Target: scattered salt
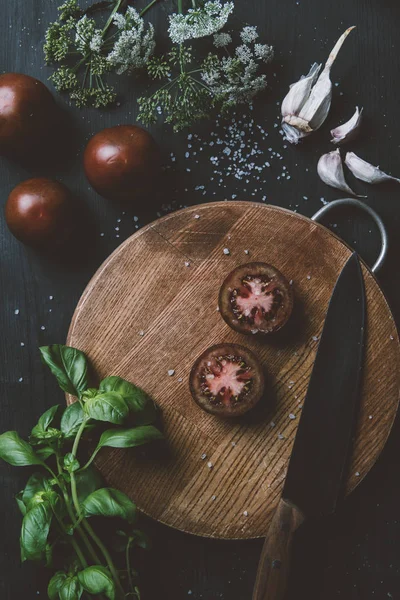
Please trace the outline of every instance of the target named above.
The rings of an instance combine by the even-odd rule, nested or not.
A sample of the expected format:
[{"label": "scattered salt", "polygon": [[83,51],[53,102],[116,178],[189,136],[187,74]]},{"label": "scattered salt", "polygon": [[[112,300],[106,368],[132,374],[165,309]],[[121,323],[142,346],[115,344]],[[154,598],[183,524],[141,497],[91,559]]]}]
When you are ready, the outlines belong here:
[{"label": "scattered salt", "polygon": [[46,329],[44,325],[42,325],[41,328],[41,330],[45,330]]},{"label": "scattered salt", "polygon": [[216,496],[214,494],[212,497],[211,495],[211,500],[214,501],[216,500]]},{"label": "scattered salt", "polygon": [[23,377],[20,377],[18,381],[21,382],[23,381]]},{"label": "scattered salt", "polygon": [[207,458],[207,454],[205,453],[204,452],[201,456],[201,460],[205,460]]},{"label": "scattered salt", "polygon": [[26,345],[24,344],[26,343],[22,342],[20,343],[21,347],[24,347]]},{"label": "scattered salt", "polygon": [[185,261],[185,263],[184,263],[186,267],[190,267],[190,262],[189,261]]},{"label": "scattered salt", "polygon": [[307,275],[307,280],[310,280],[311,279],[311,275]]},{"label": "scattered salt", "polygon": [[18,310],[20,309],[15,309],[14,314],[17,315],[18,315],[20,311]]},{"label": "scattered salt", "polygon": [[210,470],[211,469],[213,468],[213,464],[210,460],[207,464],[207,466]]},{"label": "scattered salt", "polygon": [[139,333],[140,336],[144,336],[145,334],[146,333],[142,330],[140,330]]},{"label": "scattered salt", "polygon": [[276,426],[275,422],[271,421],[270,423],[270,427],[273,428]]},{"label": "scattered salt", "polygon": [[168,369],[168,374],[169,376],[173,376],[175,374],[175,370],[174,369],[170,369],[169,371]]},{"label": "scattered salt", "polygon": [[49,300],[53,300],[54,297],[51,295],[49,296]]},{"label": "scattered salt", "polygon": [[281,440],[285,439],[283,435],[280,433],[279,433],[277,437],[279,437],[277,438]]},{"label": "scattered salt", "polygon": [[243,513],[243,515],[247,517],[249,513],[248,512],[246,509]]},{"label": "scattered salt", "polygon": [[223,252],[225,255],[229,255],[230,254],[230,250],[227,248],[225,248],[224,247]]},{"label": "scattered salt", "polygon": [[180,376],[177,380],[178,382],[182,382],[183,380]]},{"label": "scattered salt", "polygon": [[318,339],[318,336],[312,336],[312,340],[314,341],[318,341],[319,337]]},{"label": "scattered salt", "polygon": [[231,445],[234,447],[236,447],[237,443],[236,445],[236,442],[231,442]]},{"label": "scattered salt", "polygon": [[247,250],[244,250],[244,252],[247,256],[249,254],[249,250],[245,249]]},{"label": "scattered salt", "polygon": [[357,471],[355,474],[356,477],[359,477],[360,475],[361,474]]},{"label": "scattered salt", "polygon": [[199,214],[195,214],[194,217],[196,219],[200,219],[200,215]]},{"label": "scattered salt", "polygon": [[289,414],[289,419],[296,419],[296,416],[292,413]]}]

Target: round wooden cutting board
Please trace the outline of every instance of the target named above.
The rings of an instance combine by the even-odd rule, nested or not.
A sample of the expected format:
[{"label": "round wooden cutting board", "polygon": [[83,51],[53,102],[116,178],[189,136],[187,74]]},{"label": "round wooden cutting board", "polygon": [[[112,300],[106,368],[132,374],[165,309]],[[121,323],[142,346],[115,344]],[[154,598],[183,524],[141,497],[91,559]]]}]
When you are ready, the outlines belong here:
[{"label": "round wooden cutting board", "polygon": [[[287,210],[255,203],[234,201],[200,205],[171,214],[143,228],[122,244],[102,265],[88,285],[75,311],[68,337],[68,344],[87,352],[99,376],[118,375],[144,388],[161,407],[167,445],[149,453],[138,450],[102,450],[96,463],[109,483],[130,495],[144,513],[168,525],[193,534],[222,538],[251,538],[266,535],[272,513],[280,495],[329,299],[338,274],[351,253],[350,249],[325,227]],[[363,265],[367,299],[366,354],[360,407],[352,456],[346,484],[347,494],[353,490],[376,461],[387,439],[398,407],[400,366],[400,346],[393,318],[384,296],[371,272]],[[188,375],[193,362],[209,345],[235,341],[251,348],[262,360],[268,379],[267,393],[262,409],[238,421],[224,421],[202,412],[192,400],[188,388]],[[224,323],[217,310],[217,300],[221,281],[235,266],[251,261],[266,261],[278,267],[294,285],[295,309],[292,318],[282,331],[270,338],[247,337],[233,331]]]}]

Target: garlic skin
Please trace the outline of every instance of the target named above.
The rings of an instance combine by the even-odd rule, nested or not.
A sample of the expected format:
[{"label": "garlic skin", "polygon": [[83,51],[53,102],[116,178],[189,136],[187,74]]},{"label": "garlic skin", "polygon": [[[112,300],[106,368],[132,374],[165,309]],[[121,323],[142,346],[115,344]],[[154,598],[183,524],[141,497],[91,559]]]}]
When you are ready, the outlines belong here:
[{"label": "garlic skin", "polygon": [[356,178],[370,184],[376,184],[393,181],[400,183],[400,179],[389,175],[382,171],[377,167],[365,161],[352,152],[347,152],[345,159],[345,164]]},{"label": "garlic skin", "polygon": [[361,197],[366,197],[364,196],[358,196],[349,186],[345,180],[342,161],[339,149],[337,149],[321,156],[318,162],[317,169],[318,174],[322,181],[333,188],[338,189],[351,195]]},{"label": "garlic skin", "polygon": [[322,65],[313,64],[307,76],[303,77],[297,82],[291,85],[288,93],[284,99],[281,106],[282,120],[282,128],[288,141],[296,144],[301,139],[319,128],[325,120],[330,110],[332,94],[332,84],[330,80],[330,71],[339,51],[345,40],[354,27],[354,26],[347,29],[336,43],[330,54],[322,73],[316,78]]},{"label": "garlic skin", "polygon": [[357,105],[354,115],[345,123],[331,130],[332,137],[331,142],[337,145],[345,143],[355,138],[359,131],[360,126],[362,119],[363,107],[360,111]]}]

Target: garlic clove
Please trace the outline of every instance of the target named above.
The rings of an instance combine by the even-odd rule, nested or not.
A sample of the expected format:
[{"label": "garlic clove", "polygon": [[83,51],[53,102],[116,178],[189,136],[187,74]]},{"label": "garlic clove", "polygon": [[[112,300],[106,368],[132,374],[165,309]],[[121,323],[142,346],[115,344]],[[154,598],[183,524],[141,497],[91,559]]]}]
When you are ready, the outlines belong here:
[{"label": "garlic clove", "polygon": [[[330,54],[323,70],[314,84],[315,78],[317,71],[314,64],[309,74],[301,79],[295,84],[291,88],[288,94],[283,101],[281,110],[283,118],[282,126],[285,132],[283,125],[285,123],[299,131],[301,134],[298,138],[304,137],[308,134],[318,129],[324,122],[330,110],[332,94],[332,84],[330,78],[330,70],[345,40],[354,27],[354,26],[347,29],[342,35],[336,43]],[[295,138],[293,131],[291,136],[287,138],[290,141]],[[304,100],[304,96],[308,93],[308,97]],[[307,82],[303,81],[308,78]]]},{"label": "garlic clove", "polygon": [[400,183],[400,179],[389,175],[382,171],[377,167],[365,161],[352,152],[347,152],[345,159],[345,163],[355,177],[369,184],[375,184],[392,181]]},{"label": "garlic clove", "polygon": [[338,145],[344,143],[353,139],[357,135],[361,123],[362,117],[363,107],[360,111],[357,105],[355,112],[351,118],[345,123],[331,130],[332,139],[331,142]]},{"label": "garlic clove", "polygon": [[303,74],[299,81],[290,85],[290,88],[281,105],[281,111],[282,117],[285,117],[297,114],[301,109],[308,98],[322,65],[321,64],[313,63],[308,74],[304,76]]},{"label": "garlic clove", "polygon": [[338,189],[354,196],[363,197],[366,196],[359,196],[350,188],[345,179],[340,151],[337,149],[320,157],[317,167],[317,171],[319,176],[323,182],[332,187]]}]

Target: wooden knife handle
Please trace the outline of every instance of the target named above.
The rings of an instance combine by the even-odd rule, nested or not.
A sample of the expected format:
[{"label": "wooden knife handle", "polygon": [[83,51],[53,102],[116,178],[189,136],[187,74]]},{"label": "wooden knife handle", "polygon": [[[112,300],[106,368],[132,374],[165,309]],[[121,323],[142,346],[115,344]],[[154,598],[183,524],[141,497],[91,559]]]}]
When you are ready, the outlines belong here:
[{"label": "wooden knife handle", "polygon": [[284,600],[289,574],[289,567],[292,541],[294,533],[304,520],[304,516],[299,509],[289,503],[281,498],[275,513],[263,547],[258,567],[256,581],[253,593],[253,600]]}]

